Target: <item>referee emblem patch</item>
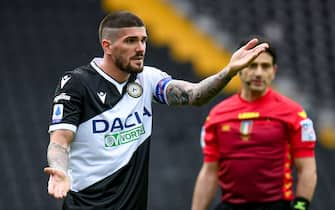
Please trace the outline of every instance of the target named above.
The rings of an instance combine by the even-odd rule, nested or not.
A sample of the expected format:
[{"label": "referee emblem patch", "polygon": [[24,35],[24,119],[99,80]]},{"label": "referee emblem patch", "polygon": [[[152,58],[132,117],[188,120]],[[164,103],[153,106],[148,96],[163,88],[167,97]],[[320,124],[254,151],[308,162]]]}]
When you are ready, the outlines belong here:
[{"label": "referee emblem patch", "polygon": [[137,98],[141,96],[143,92],[142,86],[139,84],[135,82],[132,82],[128,84],[127,87],[127,91],[128,95],[134,98]]},{"label": "referee emblem patch", "polygon": [[245,120],[241,122],[240,132],[242,140],[244,141],[248,141],[249,137],[250,133],[251,135],[253,122],[252,120]]},{"label": "referee emblem patch", "polygon": [[313,126],[313,122],[309,119],[305,119],[300,122],[301,128],[301,138],[303,142],[308,142],[317,140],[316,139],[316,135]]}]

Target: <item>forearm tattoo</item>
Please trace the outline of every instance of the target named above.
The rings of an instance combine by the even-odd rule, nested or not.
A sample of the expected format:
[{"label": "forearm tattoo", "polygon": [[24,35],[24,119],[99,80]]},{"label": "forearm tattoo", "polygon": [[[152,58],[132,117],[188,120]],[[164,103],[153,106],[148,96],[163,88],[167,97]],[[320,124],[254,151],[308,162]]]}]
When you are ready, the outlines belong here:
[{"label": "forearm tattoo", "polygon": [[178,83],[174,83],[167,91],[167,95],[168,103],[171,105],[185,105],[190,103],[190,99],[192,94],[193,94],[191,90],[185,90],[185,87],[184,89],[183,84]]},{"label": "forearm tattoo", "polygon": [[228,70],[224,69],[218,73],[207,78],[196,84],[194,84],[182,81],[177,81],[168,86],[167,93],[167,97],[169,105],[194,105],[199,106],[209,102],[212,98],[218,94],[228,83],[232,77],[228,75]]},{"label": "forearm tattoo", "polygon": [[47,157],[49,166],[53,168],[55,168],[61,170],[66,173],[68,169],[69,155],[68,149],[59,144],[51,142],[48,147]]}]

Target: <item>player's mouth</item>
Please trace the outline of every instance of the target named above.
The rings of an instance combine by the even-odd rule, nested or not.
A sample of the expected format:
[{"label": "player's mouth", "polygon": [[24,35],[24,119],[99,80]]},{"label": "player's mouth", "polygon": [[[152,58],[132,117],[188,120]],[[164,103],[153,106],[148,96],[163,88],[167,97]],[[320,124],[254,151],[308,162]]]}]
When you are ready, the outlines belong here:
[{"label": "player's mouth", "polygon": [[136,66],[142,66],[144,61],[144,56],[135,56],[131,58],[131,62],[132,60],[133,62]]},{"label": "player's mouth", "polygon": [[132,57],[131,56],[131,60],[143,60],[144,58],[144,56],[142,55],[137,55]]},{"label": "player's mouth", "polygon": [[260,86],[264,84],[262,80],[252,80],[252,84],[256,86]]}]

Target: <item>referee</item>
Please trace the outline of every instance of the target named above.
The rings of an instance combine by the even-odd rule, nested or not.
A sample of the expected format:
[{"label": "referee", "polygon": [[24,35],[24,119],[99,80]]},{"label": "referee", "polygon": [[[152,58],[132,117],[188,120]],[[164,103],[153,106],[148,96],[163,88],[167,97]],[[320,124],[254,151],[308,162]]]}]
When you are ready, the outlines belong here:
[{"label": "referee", "polygon": [[[193,197],[192,210],[207,210],[212,201],[219,185],[221,192],[220,204],[214,210],[307,210],[312,199],[317,182],[317,178],[315,154],[316,135],[314,130],[313,123],[301,105],[271,88],[271,84],[277,71],[276,54],[274,49],[271,45],[239,73],[242,86],[241,91],[217,104],[210,112],[204,124],[202,132],[202,141],[204,161],[196,182]],[[296,179],[293,178],[293,169],[296,169]]]},{"label": "referee", "polygon": [[70,210],[143,210],[147,209],[148,173],[149,150],[152,127],[152,102],[171,105],[201,105],[206,103],[223,89],[230,80],[234,76],[269,46],[265,43],[256,46],[258,40],[254,39],[234,53],[228,65],[216,74],[198,83],[193,83],[173,79],[166,73],[154,67],[144,66],[144,58],[146,49],[147,35],[145,26],[142,20],[134,14],[124,11],[108,14],[101,22],[99,28],[99,39],[104,53],[102,58],[95,58],[88,64],[65,73],[60,80],[54,95],[49,125],[50,141],[47,153],[49,167],[43,169],[49,176],[48,193],[58,199],[64,199],[63,210]]}]

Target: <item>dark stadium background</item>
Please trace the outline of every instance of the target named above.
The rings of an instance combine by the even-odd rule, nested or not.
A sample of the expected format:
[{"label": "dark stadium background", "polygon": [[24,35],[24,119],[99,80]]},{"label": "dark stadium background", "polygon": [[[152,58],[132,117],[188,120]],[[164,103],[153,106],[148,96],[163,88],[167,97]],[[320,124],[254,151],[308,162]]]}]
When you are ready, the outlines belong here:
[{"label": "dark stadium background", "polygon": [[[42,169],[47,165],[46,152],[48,141],[48,115],[54,89],[59,78],[63,72],[89,62],[93,57],[102,55],[98,42],[97,25],[105,13],[99,0],[60,0],[56,1],[30,0],[1,0],[0,5],[0,138],[0,210],[53,210],[60,209],[61,202],[53,200],[47,193],[47,178]],[[273,31],[279,30],[274,21],[279,21],[283,31],[272,35],[273,40],[278,46],[280,70],[278,80],[284,82],[276,84],[284,89],[288,87],[287,77],[297,85],[299,90],[287,90],[291,92],[298,91],[296,96],[305,103],[308,110],[318,123],[316,126],[319,134],[323,128],[320,117],[324,106],[333,111],[334,107],[333,91],[334,87],[335,19],[335,4],[330,0],[308,0],[282,1],[268,0],[247,1],[237,0],[233,2],[226,0],[222,1],[190,0],[179,6],[192,21],[201,15],[211,16],[218,29],[225,32],[230,43],[226,43],[228,50],[232,50],[243,36],[262,33],[270,36]],[[214,104],[229,94],[223,94],[204,107],[168,107],[154,104],[154,120],[151,153],[149,191],[149,210],[182,210],[190,208],[193,186],[202,162],[202,158],[199,140],[200,128],[209,110]],[[319,179],[317,190],[310,210],[322,210],[334,208],[335,198],[334,140],[329,132],[324,141],[317,145],[317,155]],[[191,62],[179,62],[171,56],[169,46],[157,46],[149,41],[145,63],[165,70],[176,78],[194,81],[198,81],[202,78],[196,74]],[[260,26],[270,22],[268,31]],[[154,13],[152,18],[159,18]],[[179,1],[168,1],[172,4]],[[141,2],[133,1],[135,5]]]}]

